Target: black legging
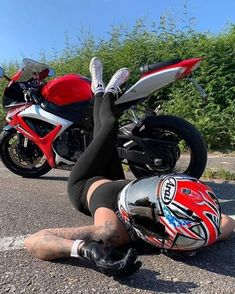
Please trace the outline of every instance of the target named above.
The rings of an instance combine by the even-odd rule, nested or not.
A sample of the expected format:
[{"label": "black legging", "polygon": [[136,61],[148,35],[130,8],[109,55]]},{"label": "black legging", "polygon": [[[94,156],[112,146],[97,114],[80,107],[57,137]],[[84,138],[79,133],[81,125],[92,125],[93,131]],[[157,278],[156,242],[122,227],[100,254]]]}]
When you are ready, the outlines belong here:
[{"label": "black legging", "polygon": [[121,163],[115,146],[118,132],[118,122],[114,114],[114,104],[115,96],[111,93],[107,93],[103,96],[100,92],[95,98],[93,115],[94,121],[94,136],[92,141],[76,163],[70,174],[68,182],[68,192],[70,200],[77,209],[85,213],[79,206],[78,199],[84,191],[83,188],[88,180],[95,177],[107,178],[113,180],[125,179]]}]

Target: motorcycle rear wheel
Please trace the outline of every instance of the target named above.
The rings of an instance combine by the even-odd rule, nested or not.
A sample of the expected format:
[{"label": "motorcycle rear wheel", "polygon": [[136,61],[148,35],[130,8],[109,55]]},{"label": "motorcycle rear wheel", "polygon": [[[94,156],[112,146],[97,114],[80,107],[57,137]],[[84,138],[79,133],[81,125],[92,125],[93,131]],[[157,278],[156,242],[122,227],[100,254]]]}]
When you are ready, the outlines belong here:
[{"label": "motorcycle rear wheel", "polygon": [[[12,172],[23,177],[28,178],[36,178],[41,176],[45,174],[51,170],[51,168],[46,159],[41,151],[32,141],[28,140],[27,146],[24,148],[24,137],[17,133],[16,129],[10,129],[1,133],[0,148],[0,153],[1,159],[5,166]],[[20,140],[18,139],[20,135]]]},{"label": "motorcycle rear wheel", "polygon": [[[134,176],[138,178],[146,176],[157,175],[171,173],[181,173],[189,175],[196,178],[200,178],[202,175],[205,169],[207,161],[207,149],[206,144],[202,136],[194,126],[185,120],[179,117],[170,115],[161,115],[157,116],[149,117],[144,129],[139,132],[139,137],[166,141],[175,142],[175,146],[168,147],[164,142],[162,145],[150,146],[156,150],[156,155],[151,164],[139,164],[132,161],[128,161],[129,167]],[[132,150],[143,151],[137,144],[132,146]]]}]

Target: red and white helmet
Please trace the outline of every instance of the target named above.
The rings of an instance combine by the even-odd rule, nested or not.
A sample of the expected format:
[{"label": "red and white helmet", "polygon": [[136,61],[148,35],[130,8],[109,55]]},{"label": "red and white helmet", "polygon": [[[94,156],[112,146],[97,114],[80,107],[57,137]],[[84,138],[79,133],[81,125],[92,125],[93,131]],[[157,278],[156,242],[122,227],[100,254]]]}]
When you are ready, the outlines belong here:
[{"label": "red and white helmet", "polygon": [[118,205],[120,213],[124,221],[131,225],[139,237],[151,244],[160,248],[183,251],[188,250],[193,250],[211,244],[217,240],[220,232],[221,211],[219,203],[211,188],[194,178],[184,175],[169,174],[171,175],[158,176],[150,177],[136,180],[130,183],[120,192],[119,197]]}]

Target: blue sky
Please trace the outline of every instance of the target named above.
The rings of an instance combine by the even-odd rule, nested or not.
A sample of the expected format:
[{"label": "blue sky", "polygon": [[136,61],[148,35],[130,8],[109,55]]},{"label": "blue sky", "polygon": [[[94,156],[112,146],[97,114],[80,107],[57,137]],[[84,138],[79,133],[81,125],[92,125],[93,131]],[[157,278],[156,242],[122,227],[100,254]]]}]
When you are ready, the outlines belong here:
[{"label": "blue sky", "polygon": [[[41,0],[37,1],[31,0],[0,0],[0,24],[1,28],[0,39],[0,64],[5,62],[18,60],[21,61],[23,57],[28,57],[36,59],[40,57],[40,52],[45,52],[48,59],[53,58],[55,50],[60,53],[65,46],[65,35],[67,35],[72,44],[78,44],[78,37],[81,33],[81,29],[88,31],[98,38],[107,38],[109,32],[114,25],[122,24],[133,26],[138,18],[145,18],[148,23],[154,22],[159,23],[160,16],[170,12],[177,23],[180,24],[180,20],[183,16],[183,7],[185,0],[122,0],[82,0]],[[226,28],[227,23],[235,23],[235,0],[188,0],[187,3],[189,15],[195,17],[195,29],[202,32],[207,31],[214,33],[218,33]]]}]

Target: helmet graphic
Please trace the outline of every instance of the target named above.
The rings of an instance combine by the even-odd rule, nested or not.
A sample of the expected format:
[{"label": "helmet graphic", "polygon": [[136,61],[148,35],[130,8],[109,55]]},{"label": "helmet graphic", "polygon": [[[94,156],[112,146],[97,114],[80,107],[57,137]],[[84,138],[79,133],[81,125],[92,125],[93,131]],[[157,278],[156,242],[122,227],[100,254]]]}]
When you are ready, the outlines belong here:
[{"label": "helmet graphic", "polygon": [[138,236],[147,242],[160,248],[175,250],[194,250],[203,246],[209,245],[216,241],[220,232],[220,227],[221,213],[219,203],[211,188],[194,178],[184,175],[169,174],[171,175],[158,176],[150,177],[136,180],[130,183],[120,192],[118,204],[120,213],[124,221],[129,223],[134,229]]}]

